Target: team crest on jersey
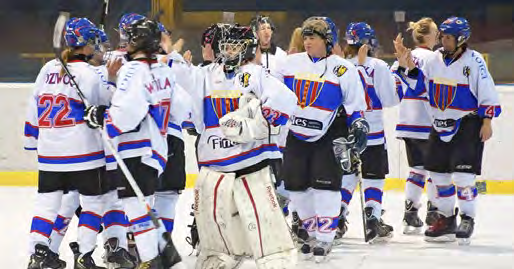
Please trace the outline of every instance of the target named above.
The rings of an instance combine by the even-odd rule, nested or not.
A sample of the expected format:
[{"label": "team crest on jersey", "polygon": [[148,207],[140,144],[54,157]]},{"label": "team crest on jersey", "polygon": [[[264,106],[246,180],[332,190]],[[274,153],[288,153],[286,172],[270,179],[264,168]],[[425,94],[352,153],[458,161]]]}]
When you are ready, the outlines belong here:
[{"label": "team crest on jersey", "polygon": [[463,75],[468,78],[469,78],[470,74],[470,68],[469,66],[465,66],[463,69]]},{"label": "team crest on jersey", "polygon": [[456,96],[457,92],[457,83],[455,82],[439,78],[433,81],[432,92],[432,97],[434,101],[435,105],[439,110],[444,111],[449,107],[450,107],[454,100]]},{"label": "team crest on jersey", "polygon": [[333,71],[334,73],[337,77],[341,77],[347,70],[347,68],[346,67],[342,65],[339,65],[335,67]]},{"label": "team crest on jersey", "polygon": [[240,76],[240,80],[241,86],[245,87],[245,88],[249,86],[249,85],[251,74],[246,72],[244,73]]},{"label": "team crest on jersey", "polygon": [[302,109],[306,107],[311,106],[317,99],[322,91],[325,80],[321,78],[316,74],[309,74],[296,74],[293,83],[293,91],[296,95],[298,99],[298,103]]}]

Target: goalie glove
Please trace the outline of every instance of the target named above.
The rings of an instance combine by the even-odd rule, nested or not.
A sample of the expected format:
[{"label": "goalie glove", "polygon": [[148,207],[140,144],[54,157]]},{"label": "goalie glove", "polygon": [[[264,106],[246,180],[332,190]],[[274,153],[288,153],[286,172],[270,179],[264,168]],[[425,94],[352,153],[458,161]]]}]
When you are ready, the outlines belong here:
[{"label": "goalie glove", "polygon": [[365,119],[361,118],[359,118],[352,122],[351,126],[350,127],[350,137],[353,137],[353,144],[354,142],[353,149],[355,150],[360,154],[366,149],[367,145],[367,135],[369,131],[369,125]]},{"label": "goalie glove", "polygon": [[103,127],[104,119],[104,114],[107,108],[108,107],[103,105],[97,106],[93,106],[89,105],[85,110],[84,115],[84,121],[86,122],[87,126],[93,129],[97,129],[98,128]]},{"label": "goalie glove", "polygon": [[222,117],[219,122],[222,131],[226,138],[234,142],[241,143],[248,143],[257,140],[261,140],[267,138],[269,134],[269,127],[267,121],[262,114],[260,106],[260,100],[255,98],[251,100],[242,107],[235,111],[229,113]]}]

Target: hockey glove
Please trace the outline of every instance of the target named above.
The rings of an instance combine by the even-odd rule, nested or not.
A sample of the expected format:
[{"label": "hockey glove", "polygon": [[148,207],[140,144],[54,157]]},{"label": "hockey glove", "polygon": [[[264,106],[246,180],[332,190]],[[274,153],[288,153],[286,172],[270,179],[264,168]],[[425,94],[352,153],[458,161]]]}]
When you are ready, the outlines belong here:
[{"label": "hockey glove", "polygon": [[360,118],[352,122],[350,129],[350,136],[352,136],[354,141],[353,149],[354,149],[360,154],[366,149],[367,143],[367,135],[370,129],[369,125],[365,119],[361,118]]},{"label": "hockey glove", "polygon": [[343,137],[339,137],[333,141],[333,148],[335,156],[340,163],[343,170],[343,171],[347,172],[351,172],[352,168],[351,155],[351,149],[352,151],[351,145],[352,147],[351,142],[349,142]]},{"label": "hockey glove", "polygon": [[85,123],[86,122],[87,126],[93,129],[96,129],[102,127],[104,122],[104,114],[107,108],[107,106],[101,105],[99,106],[89,106],[85,109],[84,118]]}]

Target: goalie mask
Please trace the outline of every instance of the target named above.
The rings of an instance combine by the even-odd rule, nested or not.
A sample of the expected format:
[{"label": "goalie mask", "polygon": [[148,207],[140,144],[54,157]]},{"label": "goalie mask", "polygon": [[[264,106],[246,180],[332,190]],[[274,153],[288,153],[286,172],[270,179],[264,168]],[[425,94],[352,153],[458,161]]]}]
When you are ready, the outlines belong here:
[{"label": "goalie mask", "polygon": [[219,49],[225,71],[228,73],[235,71],[244,61],[250,61],[254,59],[258,45],[256,37],[250,27],[245,26],[233,25],[228,30],[227,35],[223,36],[219,43]]},{"label": "goalie mask", "polygon": [[210,44],[212,49],[214,52],[214,56],[217,60],[221,58],[220,52],[220,48],[219,44],[220,40],[224,39],[224,37],[228,35],[231,25],[229,24],[218,23],[212,25],[208,28],[206,29],[202,35],[201,42],[201,46],[204,47],[208,44]]},{"label": "goalie mask", "polygon": [[133,54],[136,52],[143,52],[147,54],[153,54],[157,53],[160,47],[161,37],[161,32],[157,23],[153,21],[146,19],[141,19],[131,23],[131,24],[126,27],[126,31],[128,39],[128,43],[131,47],[129,54]]}]

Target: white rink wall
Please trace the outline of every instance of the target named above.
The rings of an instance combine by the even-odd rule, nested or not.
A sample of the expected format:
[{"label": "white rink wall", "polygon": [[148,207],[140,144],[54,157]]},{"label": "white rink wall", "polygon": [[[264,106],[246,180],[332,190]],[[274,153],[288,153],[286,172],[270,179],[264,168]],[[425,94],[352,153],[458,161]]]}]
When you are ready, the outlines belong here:
[{"label": "white rink wall", "polygon": [[[28,99],[33,89],[33,84],[21,83],[0,83],[0,171],[37,171],[36,153],[23,150],[23,130]],[[501,85],[496,88],[499,92],[503,111],[500,118],[493,120],[494,135],[492,139],[486,143],[482,180],[514,180],[514,123],[513,119],[514,103],[514,85]],[[404,178],[408,173],[403,143],[395,138],[394,128],[398,117],[397,108],[385,109],[384,119],[386,123],[386,135],[388,143],[388,148],[390,168],[389,178]],[[193,174],[197,173],[194,151],[194,137],[186,136],[186,144],[187,172]]]}]

